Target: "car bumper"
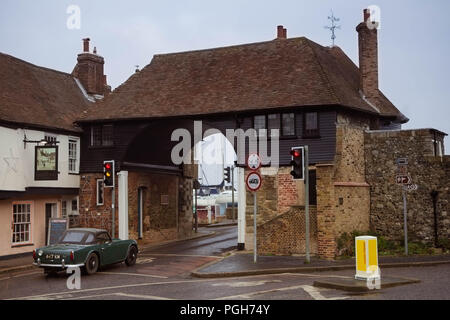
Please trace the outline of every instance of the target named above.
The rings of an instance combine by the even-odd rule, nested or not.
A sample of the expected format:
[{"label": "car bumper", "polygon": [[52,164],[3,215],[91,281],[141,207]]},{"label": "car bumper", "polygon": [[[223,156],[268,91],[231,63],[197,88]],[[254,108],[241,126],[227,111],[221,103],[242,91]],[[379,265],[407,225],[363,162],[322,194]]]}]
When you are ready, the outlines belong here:
[{"label": "car bumper", "polygon": [[65,264],[64,261],[60,264],[46,264],[42,263],[39,261],[35,262],[33,262],[33,265],[40,267],[51,268],[71,268],[82,267],[85,265],[83,264]]}]

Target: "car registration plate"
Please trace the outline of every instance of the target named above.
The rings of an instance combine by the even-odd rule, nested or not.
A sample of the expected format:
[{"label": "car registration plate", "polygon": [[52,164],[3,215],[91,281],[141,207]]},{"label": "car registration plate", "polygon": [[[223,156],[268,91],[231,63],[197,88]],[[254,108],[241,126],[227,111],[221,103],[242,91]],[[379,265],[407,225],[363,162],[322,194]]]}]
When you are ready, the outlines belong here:
[{"label": "car registration plate", "polygon": [[60,259],[60,255],[56,254],[47,254],[46,257],[46,259],[54,260],[55,259]]}]

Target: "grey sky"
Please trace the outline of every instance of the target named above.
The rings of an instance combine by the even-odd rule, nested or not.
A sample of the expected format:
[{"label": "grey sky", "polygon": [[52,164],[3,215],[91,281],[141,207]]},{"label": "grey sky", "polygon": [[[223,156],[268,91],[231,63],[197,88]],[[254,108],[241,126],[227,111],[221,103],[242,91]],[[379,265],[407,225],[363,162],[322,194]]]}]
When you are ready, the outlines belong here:
[{"label": "grey sky", "polygon": [[[332,9],[340,21],[341,29],[337,31],[336,45],[340,46],[354,62],[358,62],[356,25],[362,20],[362,9],[372,4],[381,7],[381,29],[379,33],[379,49],[380,87],[388,98],[411,120],[404,128],[435,128],[450,134],[450,92],[447,81],[450,68],[449,18],[450,1],[397,1],[324,0],[318,1],[252,1],[246,0],[210,1],[123,1],[101,0],[90,1],[72,0],[35,1],[3,0],[0,13],[0,51],[39,65],[71,73],[76,61],[76,56],[82,49],[81,38],[90,37],[91,43],[106,60],[105,71],[113,88],[125,81],[134,71],[136,65],[142,67],[150,62],[154,54],[224,46],[270,40],[275,38],[277,25],[282,24],[288,29],[288,37],[304,36],[322,45],[331,45],[330,32],[323,27],[328,24],[327,17]],[[81,8],[81,30],[70,30],[66,27],[67,7],[73,3]],[[446,142],[446,153],[450,154],[450,137]]]}]

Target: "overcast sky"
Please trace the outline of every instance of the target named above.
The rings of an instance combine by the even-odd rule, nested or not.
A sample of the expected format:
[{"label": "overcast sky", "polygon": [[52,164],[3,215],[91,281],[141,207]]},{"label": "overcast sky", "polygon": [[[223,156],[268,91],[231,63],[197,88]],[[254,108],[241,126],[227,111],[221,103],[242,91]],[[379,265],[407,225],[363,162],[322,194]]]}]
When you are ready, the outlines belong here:
[{"label": "overcast sky", "polygon": [[[41,0],[37,1],[13,0],[2,0],[0,15],[0,51],[39,65],[71,73],[76,61],[76,55],[82,51],[82,38],[91,37],[91,43],[106,60],[105,69],[109,84],[114,88],[126,80],[134,71],[136,65],[143,67],[150,62],[154,54],[224,46],[271,40],[276,37],[276,26],[282,24],[288,29],[288,37],[304,36],[322,45],[331,45],[330,32],[323,27],[329,23],[330,9],[340,20],[336,43],[358,65],[358,48],[356,26],[362,19],[362,10],[370,5],[377,5],[381,10],[381,29],[379,33],[379,57],[380,89],[411,121],[403,128],[433,128],[450,133],[450,93],[448,79],[450,68],[450,22],[448,16],[450,9],[450,1],[375,0],[371,2],[356,0],[285,1],[243,0],[216,1],[212,0],[155,1],[71,0]],[[69,29],[67,25],[69,5],[77,5],[81,12],[81,29]],[[450,138],[446,139],[446,153],[450,154]]]}]

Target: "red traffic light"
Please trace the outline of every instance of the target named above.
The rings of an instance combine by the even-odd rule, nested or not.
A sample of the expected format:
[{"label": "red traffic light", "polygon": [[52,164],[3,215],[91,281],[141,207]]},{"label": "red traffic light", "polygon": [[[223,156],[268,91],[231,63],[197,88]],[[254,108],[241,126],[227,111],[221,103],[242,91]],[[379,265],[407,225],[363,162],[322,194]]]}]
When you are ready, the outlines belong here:
[{"label": "red traffic light", "polygon": [[291,150],[291,155],[294,157],[299,157],[301,156],[301,152],[299,150],[295,149],[293,150]]},{"label": "red traffic light", "polygon": [[112,165],[111,167],[111,163],[105,163],[105,168],[109,170],[110,168],[111,170]]}]

